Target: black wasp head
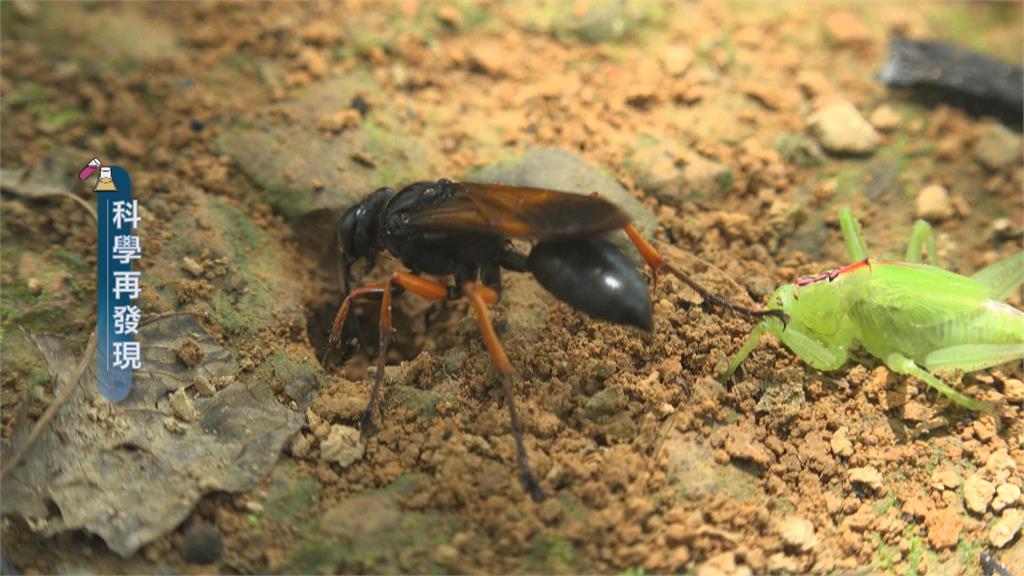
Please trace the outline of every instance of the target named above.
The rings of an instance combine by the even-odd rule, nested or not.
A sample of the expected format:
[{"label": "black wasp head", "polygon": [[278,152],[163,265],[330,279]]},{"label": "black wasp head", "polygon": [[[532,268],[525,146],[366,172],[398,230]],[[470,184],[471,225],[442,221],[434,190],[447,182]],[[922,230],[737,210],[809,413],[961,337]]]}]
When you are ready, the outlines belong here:
[{"label": "black wasp head", "polygon": [[344,212],[337,223],[336,236],[343,260],[346,285],[346,292],[351,266],[359,260],[366,258],[371,260],[380,249],[383,245],[379,232],[383,212],[388,202],[395,193],[391,188],[380,188]]}]

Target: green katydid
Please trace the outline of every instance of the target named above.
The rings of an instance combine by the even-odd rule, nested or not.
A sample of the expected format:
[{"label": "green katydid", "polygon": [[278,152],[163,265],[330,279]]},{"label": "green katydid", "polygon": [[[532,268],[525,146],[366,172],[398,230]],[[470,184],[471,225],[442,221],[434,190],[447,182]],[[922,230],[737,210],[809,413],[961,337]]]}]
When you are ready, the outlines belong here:
[{"label": "green katydid", "polygon": [[967,397],[931,373],[939,369],[956,369],[971,372],[1024,358],[1024,313],[1001,301],[1024,283],[1024,252],[1020,252],[967,277],[929,265],[919,263],[922,245],[928,250],[930,261],[935,263],[935,246],[930,226],[921,219],[915,224],[904,262],[885,262],[868,258],[868,250],[861,235],[859,224],[848,207],[839,211],[840,226],[853,264],[782,286],[772,294],[768,309],[781,309],[790,317],[787,325],[773,317],[759,322],[720,378],[727,379],[756,347],[765,331],[774,335],[800,358],[818,370],[833,371],[846,364],[849,350],[857,343],[894,372],[918,378],[966,408],[977,410],[990,409],[992,405]]}]

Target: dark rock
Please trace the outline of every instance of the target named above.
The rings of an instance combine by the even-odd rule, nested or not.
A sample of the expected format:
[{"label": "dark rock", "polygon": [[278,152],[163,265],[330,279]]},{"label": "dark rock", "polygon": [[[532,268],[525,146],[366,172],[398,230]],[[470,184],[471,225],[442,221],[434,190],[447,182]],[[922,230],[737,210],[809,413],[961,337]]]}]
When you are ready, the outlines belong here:
[{"label": "dark rock", "polygon": [[206,565],[213,564],[219,561],[223,554],[223,539],[219,530],[214,526],[202,523],[198,523],[190,526],[185,532],[181,550],[183,558],[189,563]]},{"label": "dark rock", "polygon": [[1024,107],[1024,71],[1021,67],[942,41],[918,41],[895,36],[890,42],[890,55],[877,76],[879,81],[891,88],[912,90],[915,97],[927,103],[944,103],[960,107],[975,115],[994,115],[1005,123],[1020,129]]}]

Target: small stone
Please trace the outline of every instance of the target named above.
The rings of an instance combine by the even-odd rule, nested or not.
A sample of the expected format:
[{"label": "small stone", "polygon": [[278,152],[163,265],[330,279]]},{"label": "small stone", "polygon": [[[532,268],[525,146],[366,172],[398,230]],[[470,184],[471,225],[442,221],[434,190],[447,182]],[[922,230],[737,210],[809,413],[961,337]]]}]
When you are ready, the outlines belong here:
[{"label": "small stone", "polygon": [[187,425],[177,418],[168,416],[163,419],[163,423],[166,430],[175,434],[184,434],[187,430]]},{"label": "small stone", "polygon": [[204,270],[204,266],[189,256],[182,257],[182,268],[194,276],[198,277],[202,275]]},{"label": "small stone", "polygon": [[[362,117],[358,110],[354,108],[345,108],[322,117],[317,121],[317,128],[323,132],[334,134],[340,133],[348,129],[356,127],[360,124]],[[325,185],[321,180],[320,189]]]},{"label": "small stone", "polygon": [[998,512],[1018,502],[1021,496],[1021,489],[1016,485],[1007,483],[1003,483],[998,486],[996,490],[996,495],[992,502],[992,509]]},{"label": "small stone", "polygon": [[849,429],[845,426],[840,426],[833,434],[830,440],[830,446],[833,453],[838,456],[847,457],[851,456],[854,451],[852,442],[848,438]]},{"label": "small stone", "polygon": [[727,453],[733,458],[752,462],[760,466],[765,467],[771,464],[773,460],[773,455],[761,442],[756,440],[752,430],[748,429],[735,429],[730,432],[726,438],[724,448]]},{"label": "small stone", "polygon": [[814,525],[807,519],[797,516],[789,516],[782,521],[779,527],[779,533],[785,543],[806,552],[814,549],[818,545],[818,540],[815,534]]},{"label": "small stone", "polygon": [[1001,448],[991,453],[986,462],[985,468],[994,476],[997,477],[1016,470],[1017,465],[1015,460],[1010,456],[1005,448]]},{"label": "small stone", "polygon": [[1003,393],[1008,402],[1020,403],[1024,402],[1024,383],[1019,379],[1011,378],[1003,381]]},{"label": "small stone", "polygon": [[264,510],[263,505],[258,502],[251,500],[246,501],[244,506],[247,511],[253,514],[261,514]]},{"label": "small stone", "polygon": [[898,113],[889,105],[883,104],[873,111],[869,118],[869,122],[878,130],[885,132],[892,131],[899,127],[902,119]]},{"label": "small stone", "polygon": [[824,74],[818,71],[810,70],[803,70],[797,74],[796,82],[804,92],[811,96],[820,96],[834,92],[834,88]]},{"label": "small stone", "polygon": [[956,489],[961,483],[961,478],[956,469],[949,467],[944,467],[935,471],[931,477],[931,482],[934,489],[941,490],[946,489],[951,490]]},{"label": "small stone", "polygon": [[925,520],[928,542],[936,549],[951,548],[957,545],[964,522],[951,507],[938,510],[932,510],[926,515]]},{"label": "small stone", "polygon": [[846,101],[839,101],[825,106],[811,115],[808,122],[811,132],[828,152],[835,154],[870,155],[877,147],[881,139],[876,131],[852,104]]},{"label": "small stone", "polygon": [[974,148],[974,158],[985,167],[994,171],[1006,168],[1012,165],[1021,163],[1022,144],[1020,135],[999,124],[993,124],[985,128]]},{"label": "small stone", "polygon": [[196,374],[193,383],[198,393],[203,396],[212,396],[216,391],[216,389],[207,377],[201,374]]},{"label": "small stone", "polygon": [[198,344],[189,337],[181,343],[177,351],[177,356],[187,367],[192,368],[199,364],[205,357],[205,353]]},{"label": "small stone", "polygon": [[683,169],[683,179],[686,191],[690,194],[696,194],[696,197],[710,199],[719,197],[728,190],[732,183],[732,172],[727,166],[699,155],[691,155]]},{"label": "small stone", "polygon": [[866,467],[855,468],[848,470],[848,477],[851,482],[867,485],[874,490],[880,490],[883,486],[883,480],[882,476],[878,470],[870,465]]},{"label": "small stone", "polygon": [[438,7],[436,14],[438,19],[444,24],[454,29],[458,29],[463,26],[464,20],[462,13],[456,5],[446,4]]},{"label": "small stone", "polygon": [[180,388],[169,396],[169,403],[172,410],[176,417],[187,422],[192,422],[198,420],[199,414],[191,397],[186,393],[184,388]]},{"label": "small stone", "polygon": [[299,59],[309,73],[314,77],[320,77],[326,74],[328,70],[328,64],[320,52],[312,48],[308,47],[302,50],[299,54]]},{"label": "small stone", "polygon": [[484,40],[476,43],[471,49],[469,56],[472,63],[478,68],[485,73],[492,76],[500,76],[505,74],[509,63],[507,57],[508,52],[504,44],[497,41]]},{"label": "small stone", "polygon": [[910,399],[903,407],[903,418],[912,422],[923,422],[930,421],[935,415],[935,411],[931,406]]},{"label": "small stone", "polygon": [[628,162],[635,180],[640,187],[649,192],[656,194],[674,188],[673,183],[680,175],[680,170],[676,164],[676,155],[670,148],[657,145],[645,145],[637,148],[632,154]]},{"label": "small stone", "polygon": [[748,82],[740,85],[740,90],[745,94],[758,101],[768,109],[773,111],[784,110],[795,110],[803,101],[799,92],[794,89],[784,89],[771,86],[756,82]]},{"label": "small stone", "polygon": [[611,386],[593,395],[587,402],[584,408],[585,413],[588,419],[595,420],[621,412],[626,406],[627,400],[624,390],[619,386]]},{"label": "small stone", "polygon": [[324,459],[336,463],[345,468],[363,457],[365,448],[361,440],[359,431],[352,427],[341,425],[332,425],[327,438],[321,441],[321,454]]},{"label": "small stone", "polygon": [[688,46],[684,44],[676,44],[668,47],[663,51],[660,57],[661,63],[665,70],[669,75],[676,76],[683,74],[689,68],[695,57],[694,51]]},{"label": "small stone", "polygon": [[999,520],[995,522],[990,531],[989,538],[992,545],[998,548],[1001,548],[1014,539],[1024,523],[1024,513],[1015,508],[1006,510],[1002,515]]},{"label": "small stone", "polygon": [[780,573],[791,574],[799,573],[800,563],[796,557],[789,556],[781,552],[777,552],[767,557],[767,566],[769,573],[778,574]]},{"label": "small stone", "polygon": [[966,479],[964,486],[964,499],[968,509],[978,514],[982,514],[987,510],[989,503],[992,499],[996,489],[992,483],[982,478],[979,474],[976,473]]},{"label": "small stone", "polygon": [[825,27],[828,34],[837,44],[844,46],[862,46],[871,42],[871,34],[861,21],[851,12],[841,11],[832,14],[825,19]]},{"label": "small stone", "polygon": [[440,544],[435,550],[433,556],[435,561],[443,566],[449,566],[458,560],[460,555],[457,549],[453,546],[449,544]]},{"label": "small stone", "polygon": [[291,454],[297,458],[304,458],[309,455],[312,445],[312,441],[309,436],[300,433],[295,436],[291,443],[290,448]]},{"label": "small stone", "polygon": [[916,217],[924,219],[933,222],[937,222],[948,219],[954,215],[954,209],[947,190],[942,185],[935,184],[926,187],[919,192],[916,201]]},{"label": "small stone", "polygon": [[208,524],[198,523],[192,525],[185,531],[181,552],[183,557],[188,563],[206,565],[213,564],[219,561],[223,553],[223,539],[219,530],[214,526]]}]

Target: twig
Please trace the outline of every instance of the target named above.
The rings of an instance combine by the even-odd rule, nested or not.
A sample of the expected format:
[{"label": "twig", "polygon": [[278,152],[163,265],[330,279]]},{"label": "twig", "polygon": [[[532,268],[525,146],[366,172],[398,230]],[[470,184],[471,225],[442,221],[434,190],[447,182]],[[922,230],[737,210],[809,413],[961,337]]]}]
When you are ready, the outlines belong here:
[{"label": "twig", "polygon": [[82,357],[68,381],[60,390],[54,400],[33,427],[32,431],[24,443],[18,447],[13,456],[5,463],[0,471],[0,480],[5,479],[8,475],[20,462],[55,417],[72,392],[83,375],[90,361],[94,361],[97,342],[96,332],[92,331],[90,337]]},{"label": "twig", "polygon": [[95,210],[87,201],[80,197],[74,194],[67,192],[63,192],[58,195],[64,196],[78,203],[93,217],[94,221],[98,222],[98,218],[97,214]]}]

